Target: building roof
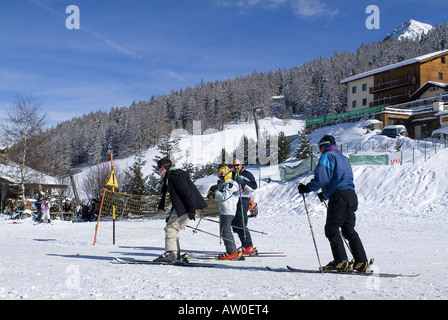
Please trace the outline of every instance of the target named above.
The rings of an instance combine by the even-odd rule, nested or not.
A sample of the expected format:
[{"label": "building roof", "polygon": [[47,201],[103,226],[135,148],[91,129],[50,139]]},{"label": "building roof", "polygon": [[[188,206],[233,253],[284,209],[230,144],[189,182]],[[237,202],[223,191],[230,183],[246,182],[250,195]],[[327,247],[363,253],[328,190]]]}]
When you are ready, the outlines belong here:
[{"label": "building roof", "polygon": [[431,81],[427,81],[429,82],[424,83],[419,89],[412,94],[411,99],[419,97],[426,91],[430,88],[433,87],[437,87],[446,91],[448,91],[448,83],[443,83]]},{"label": "building roof", "polygon": [[[0,179],[7,181],[12,184],[21,184],[20,173],[20,168],[19,164],[9,161],[7,165],[0,163]],[[25,167],[26,175],[27,179],[26,183],[31,184],[35,183],[37,184],[54,185],[59,184],[56,178],[45,174],[28,167]]]},{"label": "building roof", "polygon": [[356,80],[360,79],[380,73],[398,68],[409,65],[421,62],[443,54],[448,53],[448,49],[444,50],[435,52],[417,57],[400,62],[372,70],[344,79],[339,83],[343,84]]}]

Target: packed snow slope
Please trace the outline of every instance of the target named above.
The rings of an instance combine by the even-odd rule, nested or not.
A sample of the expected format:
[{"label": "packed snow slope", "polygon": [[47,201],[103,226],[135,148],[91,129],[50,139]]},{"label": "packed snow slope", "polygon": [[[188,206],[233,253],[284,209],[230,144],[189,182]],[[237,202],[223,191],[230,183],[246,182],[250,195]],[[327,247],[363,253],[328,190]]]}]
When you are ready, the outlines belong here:
[{"label": "packed snow slope", "polygon": [[[357,214],[357,228],[369,257],[375,258],[374,271],[420,275],[414,278],[386,278],[325,274],[276,273],[265,270],[265,266],[282,267],[289,265],[301,268],[317,269],[318,263],[302,198],[297,191],[298,182],[307,183],[312,177],[312,173],[288,182],[279,181],[278,166],[248,166],[261,184],[255,195],[260,210],[259,217],[249,219],[248,227],[266,234],[251,233],[256,247],[262,252],[284,251],[286,258],[255,258],[234,262],[218,262],[215,268],[194,268],[170,266],[124,265],[112,263],[112,257],[153,259],[164,252],[164,219],[117,220],[116,244],[112,245],[112,221],[100,221],[96,246],[92,246],[96,223],[74,223],[56,220],[51,224],[34,225],[31,220],[12,221],[6,216],[0,217],[0,299],[153,299],[255,300],[332,299],[448,299],[448,293],[448,183],[448,149],[439,148],[424,159],[424,152],[420,145],[406,137],[403,165],[358,165],[353,167],[359,203]],[[396,140],[377,135],[377,131],[367,132],[362,122],[320,128],[309,135],[314,145],[325,133],[334,135],[338,143],[367,154],[376,153],[371,146],[388,144],[391,151]],[[309,193],[306,199],[321,261],[324,265],[332,259],[329,244],[324,235],[325,207],[318,200],[315,193]],[[187,229],[181,232],[181,247],[186,252],[224,252],[224,246],[217,238]],[[297,119],[285,124],[275,120],[262,122],[262,126],[288,131],[287,135],[294,134],[303,127],[304,121]],[[217,223],[202,221],[199,229],[218,234]],[[217,180],[209,176],[196,182],[204,190]],[[238,135],[248,124],[230,126],[228,134]],[[114,163],[124,165],[132,163],[133,159],[122,159]],[[148,150],[147,155],[149,160],[158,150]],[[291,166],[299,162],[292,158],[285,163]],[[211,149],[213,141],[206,145],[204,136],[202,143]],[[196,226],[199,221],[192,221],[189,225]]]}]

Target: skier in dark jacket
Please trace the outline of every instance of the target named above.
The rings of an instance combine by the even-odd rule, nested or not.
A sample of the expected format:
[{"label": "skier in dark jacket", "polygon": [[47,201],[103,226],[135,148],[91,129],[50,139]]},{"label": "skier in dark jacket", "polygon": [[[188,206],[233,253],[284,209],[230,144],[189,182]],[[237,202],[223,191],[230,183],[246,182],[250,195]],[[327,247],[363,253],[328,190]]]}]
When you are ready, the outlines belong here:
[{"label": "skier in dark jacket", "polygon": [[321,200],[329,199],[327,213],[327,218],[325,228],[325,235],[329,240],[334,260],[324,267],[328,270],[348,271],[350,267],[347,257],[341,233],[348,241],[355,260],[354,269],[358,271],[365,271],[368,265],[367,258],[364,248],[358,234],[355,230],[355,212],[358,206],[357,196],[355,192],[355,188],[353,174],[351,166],[347,159],[338,151],[334,137],[326,135],[319,142],[319,150],[322,154],[314,173],[314,177],[307,185],[299,184],[298,189],[300,194],[308,193],[314,191],[322,190]]},{"label": "skier in dark jacket", "polygon": [[233,162],[233,168],[234,170],[232,179],[238,183],[239,191],[239,199],[236,210],[235,217],[231,225],[235,227],[233,231],[237,233],[241,242],[242,246],[240,249],[242,256],[249,256],[255,253],[251,235],[247,228],[248,220],[248,211],[250,203],[249,202],[251,193],[257,188],[257,184],[253,175],[245,169],[239,159],[235,159]]},{"label": "skier in dark jacket", "polygon": [[41,222],[41,218],[42,214],[41,206],[43,201],[42,200],[42,196],[40,195],[39,194],[38,199],[35,203],[36,211],[37,209],[36,220],[37,222]]},{"label": "skier in dark jacket", "polygon": [[157,164],[158,168],[158,172],[163,179],[162,186],[162,197],[157,208],[163,210],[165,206],[165,201],[166,193],[169,193],[172,206],[171,212],[165,228],[165,248],[166,252],[156,259],[155,261],[171,262],[180,259],[179,233],[187,224],[189,220],[195,220],[196,210],[206,208],[207,206],[199,191],[191,180],[189,174],[182,170],[175,168],[172,163],[167,157],[159,160]]}]

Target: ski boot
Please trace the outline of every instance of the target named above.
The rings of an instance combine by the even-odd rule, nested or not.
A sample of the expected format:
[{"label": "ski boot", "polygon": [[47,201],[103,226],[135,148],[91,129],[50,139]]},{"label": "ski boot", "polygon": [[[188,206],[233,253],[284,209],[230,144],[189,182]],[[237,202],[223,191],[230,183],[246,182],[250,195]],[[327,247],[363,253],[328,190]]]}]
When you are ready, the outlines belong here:
[{"label": "ski boot", "polygon": [[355,261],[353,265],[353,270],[359,272],[366,272],[369,265],[369,262],[365,261],[366,262],[357,262]]},{"label": "ski boot", "polygon": [[224,253],[219,256],[219,260],[238,260],[240,256],[239,252],[237,252],[232,254]]},{"label": "ski boot", "polygon": [[357,271],[358,272],[369,272],[371,271],[369,267],[369,266],[373,264],[374,260],[373,258],[368,261],[356,262],[358,261],[353,260],[353,270]]},{"label": "ski boot", "polygon": [[250,247],[242,247],[238,249],[238,252],[241,252],[241,256],[249,256],[256,255],[257,253],[257,249],[252,246],[248,246]]},{"label": "ski boot", "polygon": [[180,259],[180,254],[179,256],[178,251],[167,251],[157,258],[152,261],[159,262],[173,262]]},{"label": "ski boot", "polygon": [[346,261],[338,262],[332,261],[330,262],[324,267],[323,268],[324,271],[332,271],[343,272],[347,272],[351,271],[350,265],[351,266],[350,262],[345,260]]}]

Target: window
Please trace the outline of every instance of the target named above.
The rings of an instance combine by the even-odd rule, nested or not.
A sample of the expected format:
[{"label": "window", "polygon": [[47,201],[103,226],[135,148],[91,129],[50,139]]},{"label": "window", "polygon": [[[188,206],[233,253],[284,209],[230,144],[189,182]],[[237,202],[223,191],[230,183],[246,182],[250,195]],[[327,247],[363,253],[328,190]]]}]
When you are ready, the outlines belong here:
[{"label": "window", "polygon": [[439,73],[439,80],[443,80],[443,73]]},{"label": "window", "polygon": [[367,99],[363,99],[362,101],[362,105],[365,106],[367,106]]},{"label": "window", "polygon": [[362,87],[362,91],[367,91],[367,84],[363,84]]},{"label": "window", "polygon": [[441,57],[441,63],[445,64],[446,62],[446,57]]},{"label": "window", "polygon": [[357,92],[357,88],[358,87],[354,86],[352,88],[352,94],[356,94]]},{"label": "window", "polygon": [[352,108],[357,108],[357,101],[355,101],[357,100],[353,101],[352,106]]}]

